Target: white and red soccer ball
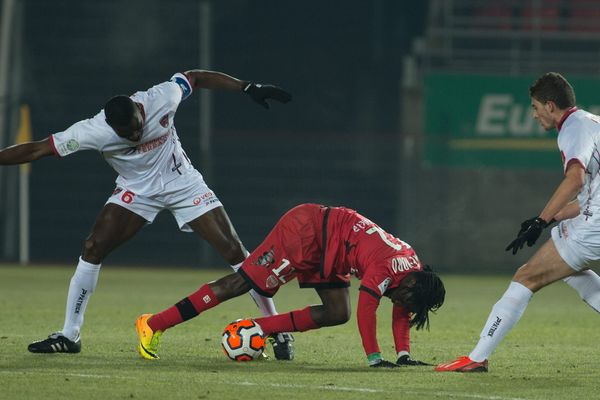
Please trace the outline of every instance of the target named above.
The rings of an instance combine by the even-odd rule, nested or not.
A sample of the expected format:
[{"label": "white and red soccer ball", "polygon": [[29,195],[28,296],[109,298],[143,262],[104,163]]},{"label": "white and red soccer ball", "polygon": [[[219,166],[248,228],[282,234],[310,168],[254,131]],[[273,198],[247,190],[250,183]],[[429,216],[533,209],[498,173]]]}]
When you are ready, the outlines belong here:
[{"label": "white and red soccer ball", "polygon": [[222,347],[226,356],[232,360],[237,361],[251,361],[256,359],[261,356],[265,348],[266,338],[260,326],[253,319],[240,319],[231,323],[224,329],[222,337]]}]

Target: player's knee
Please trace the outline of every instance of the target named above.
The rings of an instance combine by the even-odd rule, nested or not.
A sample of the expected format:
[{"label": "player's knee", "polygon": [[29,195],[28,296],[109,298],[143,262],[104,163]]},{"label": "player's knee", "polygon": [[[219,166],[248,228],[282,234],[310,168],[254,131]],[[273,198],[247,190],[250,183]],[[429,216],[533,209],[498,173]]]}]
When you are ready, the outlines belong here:
[{"label": "player's knee", "polygon": [[237,264],[241,262],[246,258],[244,248],[240,240],[236,238],[231,238],[222,250],[222,256],[229,264],[233,265]]},{"label": "player's knee", "polygon": [[525,264],[519,268],[513,277],[512,281],[517,282],[531,290],[532,292],[536,292],[544,286],[543,277],[536,273],[534,269],[528,267],[528,264]]},{"label": "player's knee", "polygon": [[94,235],[90,235],[84,242],[83,250],[82,254],[84,259],[89,262],[96,263],[100,263],[106,255],[109,245],[108,240],[104,240]]},{"label": "player's knee", "polygon": [[242,278],[240,274],[234,273],[222,278],[214,282],[209,283],[210,288],[215,294],[215,295],[220,302],[236,297],[248,292],[251,288],[249,284]]},{"label": "player's knee", "polygon": [[343,324],[349,321],[351,316],[351,311],[349,307],[342,306],[344,307],[337,307],[328,310],[328,321],[330,325],[338,325]]}]

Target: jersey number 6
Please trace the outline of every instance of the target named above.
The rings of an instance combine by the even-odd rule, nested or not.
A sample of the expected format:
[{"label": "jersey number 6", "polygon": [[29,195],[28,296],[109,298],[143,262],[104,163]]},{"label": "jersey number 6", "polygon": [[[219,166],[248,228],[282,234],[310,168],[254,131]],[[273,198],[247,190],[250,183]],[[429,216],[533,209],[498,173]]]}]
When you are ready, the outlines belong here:
[{"label": "jersey number 6", "polygon": [[126,191],[122,194],[121,199],[124,203],[128,204],[132,203],[135,194],[129,191]]}]

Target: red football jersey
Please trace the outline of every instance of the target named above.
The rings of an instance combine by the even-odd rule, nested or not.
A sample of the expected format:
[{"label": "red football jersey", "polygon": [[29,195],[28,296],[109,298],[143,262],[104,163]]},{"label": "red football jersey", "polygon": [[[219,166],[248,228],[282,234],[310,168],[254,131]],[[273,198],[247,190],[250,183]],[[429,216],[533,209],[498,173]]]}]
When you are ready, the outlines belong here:
[{"label": "red football jersey", "polygon": [[[376,312],[380,299],[388,289],[396,288],[410,272],[422,270],[421,263],[411,246],[386,232],[374,223],[354,210],[342,207],[327,207],[316,204],[302,204],[290,210],[283,216],[265,239],[244,262],[239,271],[257,292],[265,296],[273,296],[282,285],[297,277],[300,287],[327,288],[348,287],[350,274],[355,275],[361,282],[357,313],[360,334],[367,355],[379,352],[376,337]],[[392,328],[397,351],[409,351],[409,312],[395,305],[392,317]]]},{"label": "red football jersey", "polygon": [[328,275],[332,272],[342,275],[349,273],[354,275],[361,280],[361,286],[375,292],[380,298],[387,289],[397,287],[407,274],[414,271],[422,270],[421,264],[416,254],[410,245],[386,232],[376,224],[352,209],[341,207],[330,207],[323,209],[324,216],[327,220],[324,232],[326,246],[323,257],[324,274]]}]

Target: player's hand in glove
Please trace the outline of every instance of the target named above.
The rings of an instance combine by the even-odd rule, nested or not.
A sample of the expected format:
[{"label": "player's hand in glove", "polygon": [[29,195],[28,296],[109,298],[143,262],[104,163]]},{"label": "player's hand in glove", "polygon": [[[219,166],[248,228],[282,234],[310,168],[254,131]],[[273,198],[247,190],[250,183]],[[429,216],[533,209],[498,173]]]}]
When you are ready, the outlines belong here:
[{"label": "player's hand in glove", "polygon": [[[530,219],[526,220],[521,223],[521,226],[517,236],[519,236],[526,231],[529,227],[538,217],[537,216]],[[553,219],[552,220],[548,222],[544,228],[546,228],[556,222],[556,221],[557,220]]]},{"label": "player's hand in glove", "polygon": [[253,100],[264,107],[268,109],[270,104],[265,100],[273,99],[284,104],[290,102],[292,98],[291,94],[281,88],[277,86],[271,85],[266,85],[250,82],[244,84],[243,89],[244,93],[248,94]]},{"label": "player's hand in glove", "polygon": [[378,362],[369,366],[372,368],[384,368],[388,369],[391,368],[395,368],[399,366],[391,362],[382,359]]},{"label": "player's hand in glove", "polygon": [[506,248],[505,251],[512,250],[512,255],[516,254],[518,250],[522,249],[526,242],[529,247],[533,246],[541,234],[544,228],[550,224],[542,219],[538,217],[524,221],[521,225],[521,228],[518,235],[516,239],[511,242]]},{"label": "player's hand in glove", "polygon": [[432,364],[427,363],[417,360],[412,359],[409,354],[406,354],[401,356],[397,359],[396,364],[400,366],[431,366]]}]

